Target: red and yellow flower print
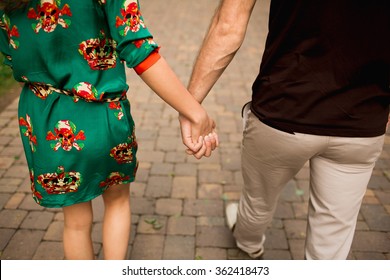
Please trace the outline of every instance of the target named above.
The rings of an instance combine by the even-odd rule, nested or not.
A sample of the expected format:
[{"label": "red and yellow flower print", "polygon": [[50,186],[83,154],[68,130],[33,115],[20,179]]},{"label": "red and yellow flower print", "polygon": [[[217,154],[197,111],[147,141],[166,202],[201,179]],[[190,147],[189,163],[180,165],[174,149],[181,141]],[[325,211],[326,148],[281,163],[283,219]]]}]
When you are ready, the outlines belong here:
[{"label": "red and yellow flower print", "polygon": [[25,119],[22,117],[21,116],[19,120],[19,124],[21,127],[21,131],[22,135],[26,136],[29,140],[30,145],[32,152],[36,152],[37,138],[34,134],[33,136],[33,127],[31,123],[31,119],[29,115],[27,113],[26,115],[26,119]]},{"label": "red and yellow flower print", "polygon": [[35,32],[38,33],[42,28],[45,32],[49,33],[54,31],[58,24],[64,28],[68,28],[71,23],[70,19],[63,19],[62,16],[72,16],[72,13],[68,4],[66,4],[60,9],[61,0],[40,0],[41,4],[37,5],[36,9],[30,8],[27,15],[29,19],[34,19],[38,22],[32,25]]},{"label": "red and yellow flower print", "polygon": [[46,173],[39,175],[37,180],[40,185],[45,189],[48,194],[62,194],[74,192],[78,192],[77,191],[82,181],[82,177],[80,173],[75,171],[65,172],[64,166],[59,166],[55,172],[51,173]]},{"label": "red and yellow flower print", "polygon": [[151,48],[151,45],[156,45],[156,44],[153,39],[154,38],[148,38],[144,39],[135,40],[132,42],[136,47],[137,48],[141,48],[144,43],[146,42],[148,44],[145,44],[145,49],[147,49]]},{"label": "red and yellow flower print", "polygon": [[121,184],[126,182],[130,180],[130,176],[127,176],[120,172],[112,172],[106,179],[106,180],[101,182],[99,185],[99,186],[105,190],[114,185]]},{"label": "red and yellow flower print", "polygon": [[118,118],[116,119],[121,120],[123,117],[124,116],[121,104],[120,102],[111,102],[109,103],[109,107],[111,110],[115,110],[118,111],[113,114]]},{"label": "red and yellow flower print", "polygon": [[135,139],[135,135],[133,131],[131,138],[130,136],[127,143],[122,143],[111,149],[110,154],[111,157],[113,158],[120,164],[132,163],[134,161],[133,150],[133,149],[137,149],[138,145]]},{"label": "red and yellow flower print", "polygon": [[14,38],[19,37],[19,32],[17,27],[15,26],[11,26],[11,23],[9,18],[5,13],[0,19],[0,28],[6,31],[8,35],[9,43],[9,44],[13,49],[17,49],[19,46],[19,42]]},{"label": "red and yellow flower print", "polygon": [[124,29],[119,31],[119,32],[122,36],[126,36],[129,31],[133,32],[137,32],[139,31],[141,27],[145,28],[145,25],[141,17],[141,14],[138,6],[137,1],[131,0],[125,0],[120,11],[122,17],[117,16],[116,21],[116,26],[117,28],[122,27],[124,27]]},{"label": "red and yellow flower print", "polygon": [[[99,95],[97,89],[91,84],[87,82],[80,82],[73,87],[72,92],[74,96],[74,102],[78,102],[80,98],[85,101],[88,102],[99,101]],[[103,97],[103,95],[100,96]]]},{"label": "red and yellow flower print", "polygon": [[105,33],[102,29],[100,32],[99,38],[95,38],[89,39],[80,43],[79,48],[79,52],[85,59],[92,70],[105,70],[116,67],[117,56],[116,49],[116,42],[112,39],[106,37]]},{"label": "red and yellow flower print", "polygon": [[41,204],[41,199],[43,198],[42,194],[38,191],[37,191],[35,187],[34,172],[32,168],[30,171],[30,176],[31,186],[32,196],[34,200],[37,204]]},{"label": "red and yellow flower print", "polygon": [[78,141],[87,139],[86,138],[83,130],[79,131],[76,135],[76,125],[72,122],[68,120],[59,120],[54,129],[54,134],[51,130],[47,133],[46,140],[51,141],[57,141],[57,144],[50,144],[54,151],[57,151],[61,148],[66,151],[71,151],[73,147],[80,152],[84,146],[84,144],[76,142]]}]

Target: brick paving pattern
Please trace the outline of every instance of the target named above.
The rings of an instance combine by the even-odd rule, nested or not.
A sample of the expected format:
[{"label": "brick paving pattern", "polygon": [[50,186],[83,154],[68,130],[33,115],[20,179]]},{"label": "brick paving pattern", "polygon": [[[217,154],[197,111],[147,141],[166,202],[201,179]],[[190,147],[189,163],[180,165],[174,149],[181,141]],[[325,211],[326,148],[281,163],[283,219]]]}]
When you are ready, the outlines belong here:
[{"label": "brick paving pattern", "polygon": [[[228,202],[238,200],[243,183],[240,170],[240,152],[242,120],[240,114],[242,105],[250,99],[251,84],[257,74],[267,28],[268,1],[259,1],[255,7],[245,41],[236,57],[203,104],[217,122],[221,146],[210,158],[199,160],[186,155],[181,141],[176,112],[164,103],[129,69],[128,74],[130,88],[129,92],[139,145],[139,156],[140,164],[136,182],[131,185],[132,225],[128,259],[220,259],[248,259],[247,255],[238,249],[225,221],[224,207]],[[19,136],[17,113],[17,99],[0,114],[0,259],[63,259],[62,242],[63,216],[60,210],[47,209],[36,205],[31,196],[28,172]],[[141,2],[146,22],[158,43],[162,46],[161,52],[181,79],[186,85],[196,55],[210,19],[219,0],[178,1],[174,0],[150,0]],[[366,259],[383,260],[390,259],[390,134],[387,133],[384,149],[375,169],[362,205],[349,259]],[[303,259],[309,184],[309,170],[307,165],[286,186],[282,194],[272,223],[267,232],[265,259]],[[102,259],[101,235],[103,204],[100,197],[92,201],[95,212],[93,228],[94,248],[97,258]]]}]

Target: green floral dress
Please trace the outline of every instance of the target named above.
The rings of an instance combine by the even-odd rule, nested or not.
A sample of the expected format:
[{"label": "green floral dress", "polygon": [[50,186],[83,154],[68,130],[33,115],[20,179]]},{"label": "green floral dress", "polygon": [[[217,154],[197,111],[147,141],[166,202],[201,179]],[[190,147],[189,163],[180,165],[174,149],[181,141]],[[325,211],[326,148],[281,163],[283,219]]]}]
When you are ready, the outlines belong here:
[{"label": "green floral dress", "polygon": [[137,167],[136,151],[137,144],[134,132],[134,123],[130,113],[130,105],[126,95],[128,88],[126,81],[125,66],[133,68],[143,62],[158,46],[154,43],[141,15],[138,1],[127,0],[31,0],[26,8],[6,13],[0,9],[0,50],[6,56],[5,63],[12,67],[15,79],[25,83],[19,101],[19,120],[21,135],[31,177],[31,186],[33,197],[37,203],[45,207],[62,207],[92,200],[114,184],[127,183],[134,180]]}]

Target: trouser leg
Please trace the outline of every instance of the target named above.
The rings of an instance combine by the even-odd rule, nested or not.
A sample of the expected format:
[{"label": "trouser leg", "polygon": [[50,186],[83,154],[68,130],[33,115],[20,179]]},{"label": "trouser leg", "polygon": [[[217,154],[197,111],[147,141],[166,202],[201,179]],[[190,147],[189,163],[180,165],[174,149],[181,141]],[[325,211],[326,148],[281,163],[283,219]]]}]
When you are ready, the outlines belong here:
[{"label": "trouser leg", "polygon": [[305,253],[306,259],[346,259],[349,253],[355,230],[358,215],[362,200],[376,161],[380,155],[382,149],[384,136],[372,138],[347,138],[331,137],[328,149],[323,153],[311,159],[310,163],[311,179],[307,235]]},{"label": "trouser leg", "polygon": [[238,247],[250,254],[257,252],[263,247],[263,235],[272,219],[280,193],[285,185],[320,148],[324,138],[315,136],[313,137],[301,134],[288,134],[272,128],[262,123],[253,115],[246,111],[247,117],[242,148],[242,172],[244,181],[244,185],[238,209],[237,221],[235,226],[234,233]]}]

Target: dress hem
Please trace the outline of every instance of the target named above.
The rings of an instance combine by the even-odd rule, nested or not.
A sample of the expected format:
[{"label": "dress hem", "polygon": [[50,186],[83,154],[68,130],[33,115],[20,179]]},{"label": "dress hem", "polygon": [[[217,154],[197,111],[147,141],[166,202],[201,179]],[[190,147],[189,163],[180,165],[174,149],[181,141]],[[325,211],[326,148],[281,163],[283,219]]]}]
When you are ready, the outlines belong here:
[{"label": "dress hem", "polygon": [[[91,201],[96,198],[100,196],[104,193],[104,190],[100,192],[100,193],[89,196],[88,196],[84,199],[74,202],[65,203],[60,205],[48,204],[44,204],[36,203],[40,206],[47,208],[61,208],[74,205],[77,204]],[[122,182],[117,185],[119,185],[131,183],[135,181],[135,177],[134,177],[130,179]]]}]

